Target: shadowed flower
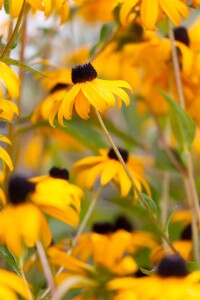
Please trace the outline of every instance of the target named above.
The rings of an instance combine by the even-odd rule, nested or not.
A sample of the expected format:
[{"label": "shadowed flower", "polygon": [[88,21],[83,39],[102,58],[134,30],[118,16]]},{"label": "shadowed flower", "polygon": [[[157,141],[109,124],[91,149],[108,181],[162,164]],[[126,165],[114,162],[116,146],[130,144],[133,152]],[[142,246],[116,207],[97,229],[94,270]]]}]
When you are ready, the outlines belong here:
[{"label": "shadowed flower", "polygon": [[175,25],[179,25],[181,21],[181,17],[187,18],[189,11],[187,5],[181,0],[172,0],[174,1],[168,0],[136,0],[132,1],[128,0],[124,0],[121,7],[120,14],[120,19],[123,24],[125,24],[129,16],[137,12],[138,6],[140,7],[140,15],[143,26],[150,30],[154,30],[157,22],[162,15],[164,13]]},{"label": "shadowed flower", "polygon": [[74,84],[70,90],[65,92],[66,93],[62,100],[55,102],[50,114],[49,118],[51,125],[52,125],[56,115],[58,112],[58,120],[61,125],[63,125],[63,118],[68,120],[72,118],[73,108],[75,107],[76,112],[81,118],[85,119],[89,118],[90,109],[91,105],[101,112],[105,112],[109,108],[115,106],[116,97],[118,101],[118,107],[120,110],[122,103],[122,99],[127,106],[130,102],[129,96],[127,94],[123,89],[124,88],[131,90],[130,86],[127,82],[120,80],[103,80],[97,78],[97,73],[93,66],[90,63],[82,65],[79,65],[72,69],[72,81]]},{"label": "shadowed flower", "polygon": [[34,190],[34,184],[30,183],[25,179],[21,177],[14,177],[9,181],[8,194],[10,204],[4,207],[0,214],[0,243],[5,244],[13,254],[20,258],[23,253],[24,244],[28,247],[34,247],[37,241],[41,241],[46,248],[51,242],[51,233],[47,222],[40,209],[35,205],[27,201],[29,196]]},{"label": "shadowed flower", "polygon": [[[88,188],[92,188],[98,178],[100,177],[100,182],[102,186],[107,184],[113,180],[120,188],[121,193],[122,197],[126,197],[130,190],[132,185],[130,180],[127,175],[122,165],[119,161],[113,149],[108,150],[106,149],[100,149],[100,156],[95,156],[84,158],[74,164],[73,171],[72,171],[77,178],[78,184],[84,184]],[[139,157],[130,154],[125,150],[120,148],[118,149],[122,156],[139,190],[141,191],[143,186],[149,195],[150,194],[150,190],[148,185],[145,179],[143,179],[144,173],[144,165],[150,165],[150,160],[146,158]]]},{"label": "shadowed flower", "polygon": [[35,204],[41,208],[41,210],[53,217],[72,226],[77,226],[79,221],[80,205],[81,199],[83,196],[83,191],[79,187],[68,182],[69,176],[69,172],[65,169],[60,169],[56,167],[53,167],[47,176],[40,176],[35,178],[29,179],[36,184],[35,189],[30,197]]}]

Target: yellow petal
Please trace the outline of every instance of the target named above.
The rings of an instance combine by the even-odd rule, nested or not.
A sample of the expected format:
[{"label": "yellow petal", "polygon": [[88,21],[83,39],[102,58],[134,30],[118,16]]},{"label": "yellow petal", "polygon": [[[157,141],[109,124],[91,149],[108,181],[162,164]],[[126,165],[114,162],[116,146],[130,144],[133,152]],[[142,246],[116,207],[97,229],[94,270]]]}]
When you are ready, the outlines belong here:
[{"label": "yellow petal", "polygon": [[66,94],[63,99],[62,104],[62,109],[64,117],[69,120],[72,116],[73,106],[74,106],[75,98],[78,94],[81,88],[81,85],[79,84],[75,84],[70,90],[66,92]]},{"label": "yellow petal", "polygon": [[160,0],[142,0],[141,5],[140,11],[141,13],[141,18],[143,23],[146,28],[150,30],[154,30],[155,28],[155,24],[157,20],[158,16],[159,9],[158,2]]},{"label": "yellow petal", "polygon": [[100,175],[103,170],[105,166],[105,163],[100,163],[102,164],[99,164],[95,166],[89,170],[88,175],[86,179],[86,181],[88,188],[91,188]]},{"label": "yellow petal", "polygon": [[94,82],[93,87],[97,92],[98,92],[103,100],[107,103],[109,107],[113,107],[115,104],[115,98],[112,92],[105,88],[103,85],[99,84],[101,82],[99,81],[96,82],[94,79],[93,84]]},{"label": "yellow petal", "polygon": [[10,2],[11,8],[10,7],[11,14],[14,18],[18,17],[22,8],[22,7],[24,0],[13,0]]},{"label": "yellow petal", "polygon": [[83,84],[81,88],[84,95],[93,106],[94,107],[99,111],[102,112],[104,112],[108,107],[106,103],[102,98],[100,93],[94,87],[94,83],[91,82],[87,82]]},{"label": "yellow petal", "polygon": [[139,1],[140,0],[135,0],[129,1],[131,0],[125,0],[120,11],[120,20],[123,25],[125,25],[127,20],[127,18],[131,10]]},{"label": "yellow petal", "polygon": [[10,170],[11,171],[13,170],[13,166],[12,161],[8,153],[1,147],[0,148],[0,159],[1,159],[6,163]]},{"label": "yellow petal", "polygon": [[76,97],[75,104],[75,108],[78,114],[81,118],[85,119],[85,120],[89,118],[89,115],[88,115],[90,111],[90,104],[86,98],[81,91],[80,91],[78,95]]},{"label": "yellow petal", "polygon": [[177,27],[180,23],[181,21],[181,17],[182,15],[185,19],[189,14],[189,11],[187,7],[182,1],[178,0],[172,0],[174,1],[168,0],[159,0],[159,3],[162,9]]},{"label": "yellow petal", "polygon": [[104,185],[105,185],[113,179],[118,171],[119,167],[119,162],[118,162],[114,160],[111,160],[106,163],[104,168],[102,172],[101,179],[101,184]]}]

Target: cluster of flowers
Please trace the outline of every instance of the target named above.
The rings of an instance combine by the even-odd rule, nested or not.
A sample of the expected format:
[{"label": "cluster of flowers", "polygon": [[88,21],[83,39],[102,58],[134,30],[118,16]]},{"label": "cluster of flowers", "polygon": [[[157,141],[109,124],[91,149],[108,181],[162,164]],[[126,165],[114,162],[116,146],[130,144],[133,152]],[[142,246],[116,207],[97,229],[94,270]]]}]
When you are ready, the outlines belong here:
[{"label": "cluster of flowers", "polygon": [[[3,257],[0,272],[0,298],[16,300],[18,296],[27,299],[70,299],[78,300],[85,299],[143,300],[160,299],[200,299],[200,277],[199,264],[194,264],[195,271],[190,268],[197,254],[195,248],[198,231],[198,217],[192,216],[194,205],[189,202],[190,210],[176,211],[168,222],[172,226],[181,228],[172,243],[162,228],[166,223],[162,224],[150,205],[155,204],[151,198],[154,192],[147,180],[145,167],[151,169],[153,164],[153,157],[133,154],[121,147],[117,148],[106,129],[101,116],[106,119],[106,113],[117,105],[119,111],[123,104],[130,105],[133,94],[138,97],[137,108],[139,113],[143,115],[147,112],[157,121],[158,116],[168,117],[171,107],[160,90],[164,91],[178,103],[181,89],[183,98],[182,109],[186,111],[186,122],[189,115],[199,129],[200,120],[198,111],[200,100],[200,74],[199,63],[200,43],[199,36],[200,24],[198,20],[189,26],[180,26],[182,18],[186,18],[200,6],[200,1],[168,0],[98,0],[74,0],[69,3],[65,0],[19,0],[0,2],[0,9],[5,10],[10,16],[9,28],[10,38],[6,44],[1,43],[2,51],[0,57],[0,122],[7,125],[7,134],[0,135],[0,141],[9,145],[6,150],[0,145],[0,157],[2,162],[0,196],[1,205],[0,218],[0,252]],[[25,77],[23,73],[16,74],[8,64],[13,64],[28,70],[35,70],[20,61],[9,58],[9,53],[12,49],[21,24],[20,59],[23,60],[26,41],[26,21],[38,11],[42,11],[47,19],[55,15],[59,17],[61,25],[75,18],[82,18],[90,24],[94,22],[109,22],[112,26],[112,35],[99,43],[93,56],[89,47],[82,47],[67,57],[67,67],[52,69],[36,73],[45,75],[41,81],[47,95],[37,106],[27,120],[23,121],[21,111],[22,85]],[[20,164],[33,168],[30,173],[41,174],[50,165],[61,165],[58,150],[77,152],[84,152],[85,141],[81,143],[74,131],[65,131],[68,125],[67,121],[75,116],[87,121],[92,116],[94,123],[89,123],[89,127],[95,125],[98,118],[113,147],[93,147],[95,154],[80,159],[73,164],[70,173],[66,168],[51,167],[49,174],[36,177],[17,175],[17,171],[23,173]],[[132,222],[122,215],[109,222],[99,222],[95,219],[91,230],[83,233],[98,197],[108,200],[111,193],[118,195],[122,207],[126,205],[132,210],[141,201],[143,205],[142,212],[147,220],[147,211],[160,231],[135,229]],[[185,183],[189,177],[188,189],[192,196],[194,186],[190,172],[181,160],[171,149],[172,144],[176,150],[176,141],[170,141],[167,149],[174,164],[188,174],[184,177]],[[51,221],[55,219],[70,226],[66,235],[60,239],[55,233]],[[94,197],[86,211],[82,210],[84,199],[89,191]],[[23,149],[17,145],[20,132],[28,131]],[[174,54],[178,60],[174,73]],[[166,21],[169,27],[169,34],[161,28],[167,26]],[[71,232],[71,227],[78,228],[76,233]],[[23,123],[28,122],[29,129],[23,127]],[[8,264],[16,273],[8,271]],[[162,136],[162,126],[158,125]],[[10,174],[15,167],[16,173]],[[180,80],[181,87],[177,80],[177,75]],[[43,60],[44,65],[49,63]],[[24,23],[20,24],[24,17]],[[175,27],[172,31],[172,23]]]}]

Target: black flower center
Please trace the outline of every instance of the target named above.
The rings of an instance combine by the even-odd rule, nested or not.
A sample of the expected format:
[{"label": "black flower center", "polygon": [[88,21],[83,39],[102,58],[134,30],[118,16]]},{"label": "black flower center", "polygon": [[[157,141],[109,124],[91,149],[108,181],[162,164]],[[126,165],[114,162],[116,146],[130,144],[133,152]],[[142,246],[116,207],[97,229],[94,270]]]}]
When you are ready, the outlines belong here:
[{"label": "black flower center", "polygon": [[33,192],[35,188],[35,184],[31,182],[27,181],[27,179],[23,177],[19,176],[14,176],[16,177],[11,178],[8,185],[8,197],[10,202],[15,205],[25,202],[27,197],[29,193]]},{"label": "black flower center", "polygon": [[129,232],[133,231],[132,225],[129,221],[128,219],[123,216],[119,216],[116,220],[114,226],[114,230],[116,231],[120,229],[123,229]]},{"label": "black flower center", "polygon": [[108,222],[98,222],[94,224],[93,223],[92,231],[99,234],[106,234],[113,233],[114,231],[114,225],[113,227],[112,223]]},{"label": "black flower center", "polygon": [[60,83],[56,84],[50,91],[50,94],[60,90],[65,89],[69,86],[68,84]]},{"label": "black flower center", "polygon": [[[120,153],[124,161],[127,162],[128,160],[128,151],[125,150],[121,148],[118,148],[118,150]],[[111,148],[108,153],[108,157],[112,159],[118,160],[118,158],[114,150],[114,149]]]},{"label": "black flower center", "polygon": [[63,169],[56,167],[52,167],[49,172],[49,175],[54,178],[57,178],[67,180],[69,179],[69,173],[67,169]]},{"label": "black flower center", "polygon": [[181,240],[190,240],[191,242],[192,238],[192,231],[191,224],[189,224],[189,225],[185,227],[181,235]]},{"label": "black flower center", "polygon": [[175,40],[180,42],[184,44],[189,47],[190,43],[190,41],[188,33],[186,28],[182,27],[177,27],[179,28],[174,29],[174,34]]},{"label": "black flower center", "polygon": [[179,277],[183,277],[187,275],[188,273],[185,262],[184,261],[180,256],[176,255],[171,255],[173,256],[168,256],[161,260],[161,261],[158,267],[157,273],[162,277],[168,277],[172,276]]},{"label": "black flower center", "polygon": [[80,65],[79,65],[73,68],[72,67],[72,72],[71,77],[72,75],[72,81],[74,84],[81,83],[94,80],[97,77],[97,73],[93,66],[89,63],[86,64]]}]

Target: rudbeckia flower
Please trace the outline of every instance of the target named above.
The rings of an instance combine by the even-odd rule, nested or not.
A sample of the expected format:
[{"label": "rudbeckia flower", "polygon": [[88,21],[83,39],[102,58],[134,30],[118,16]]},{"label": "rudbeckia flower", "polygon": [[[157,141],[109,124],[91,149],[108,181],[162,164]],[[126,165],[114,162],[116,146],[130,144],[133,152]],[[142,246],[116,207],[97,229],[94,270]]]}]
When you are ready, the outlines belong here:
[{"label": "rudbeckia flower", "polygon": [[78,225],[79,220],[80,206],[81,199],[83,196],[83,191],[79,187],[68,182],[69,176],[69,172],[65,169],[60,169],[54,166],[50,171],[48,176],[41,176],[34,178],[30,179],[30,181],[36,183],[35,189],[30,197],[35,204],[41,208],[41,210],[53,217],[74,227]]},{"label": "rudbeckia flower", "polygon": [[133,0],[135,1],[124,0],[121,7],[120,14],[120,19],[123,24],[125,24],[129,15],[137,10],[138,6],[140,7],[140,13],[141,21],[144,27],[150,30],[154,30],[157,22],[162,14],[163,12],[177,27],[181,21],[181,17],[185,18],[189,15],[189,11],[187,5],[181,0],[153,0],[155,1],[149,0]]},{"label": "rudbeckia flower", "polygon": [[147,248],[152,249],[157,243],[154,237],[151,233],[139,231],[138,232],[133,230],[131,224],[123,217],[118,217],[114,223],[106,222],[95,223],[93,226],[93,232],[85,233],[81,235],[76,244],[73,250],[73,255],[79,258],[84,261],[91,261],[92,258],[94,264],[103,266],[110,270],[113,274],[124,275],[134,273],[137,269],[135,263],[132,259],[135,254],[139,252],[139,250]]},{"label": "rudbeckia flower", "polygon": [[3,209],[0,213],[0,243],[5,244],[12,253],[18,257],[20,257],[23,253],[23,249],[24,245],[28,247],[34,247],[37,241],[41,241],[45,248],[51,243],[51,233],[47,222],[40,209],[35,205],[27,201],[27,197],[34,191],[34,184],[30,183],[25,179],[21,177],[14,177],[9,181],[8,195],[10,203],[6,206]]},{"label": "rudbeckia flower", "polygon": [[27,289],[24,282],[20,277],[15,274],[5,270],[0,269],[0,295],[1,299],[17,300],[18,298],[16,294],[20,295],[21,296],[25,299],[29,299],[29,295],[27,293]]},{"label": "rudbeckia flower", "polygon": [[19,114],[17,105],[10,100],[3,99],[3,93],[1,89],[0,90],[0,119],[1,119],[5,121],[12,121],[13,118],[15,114],[17,115]]},{"label": "rudbeckia flower", "polygon": [[97,73],[93,66],[90,63],[82,65],[79,65],[72,69],[72,81],[74,84],[70,90],[66,91],[65,95],[61,101],[57,101],[52,109],[49,119],[52,124],[55,117],[58,112],[58,120],[61,125],[63,125],[63,118],[68,120],[72,118],[72,114],[74,106],[77,113],[81,118],[85,119],[89,118],[90,109],[91,105],[101,112],[105,112],[109,108],[114,106],[116,101],[115,96],[118,100],[118,107],[120,110],[122,103],[122,99],[127,106],[130,102],[129,96],[127,94],[123,89],[124,88],[131,90],[130,86],[127,82],[120,80],[112,80],[114,81],[98,79],[97,77]]},{"label": "rudbeckia flower", "polygon": [[[108,150],[106,149],[100,149],[100,156],[95,156],[84,158],[74,164],[72,172],[77,177],[77,181],[80,185],[83,184],[88,188],[92,188],[97,179],[100,178],[100,182],[103,187],[111,181],[114,181],[120,189],[122,197],[127,196],[132,186],[131,182],[118,159],[113,149]],[[145,160],[145,165],[150,164],[150,160],[144,158],[131,155],[125,150],[121,148],[118,149],[124,160],[139,190],[141,191],[143,186],[149,195],[150,194],[150,190],[148,185],[145,179],[143,178],[144,174],[144,162]],[[135,192],[133,196],[136,196]]]},{"label": "rudbeckia flower", "polygon": [[[131,299],[139,299],[148,300],[152,299],[159,300],[171,299],[175,300],[184,299],[199,299],[200,295],[200,288],[199,279],[200,273],[199,271],[189,274],[188,273],[185,263],[180,257],[176,256],[168,256],[163,259],[160,263],[157,269],[157,275],[147,276],[138,278],[130,277],[114,279],[108,283],[108,288],[115,292],[114,300]],[[126,294],[129,298],[124,298]]]}]

